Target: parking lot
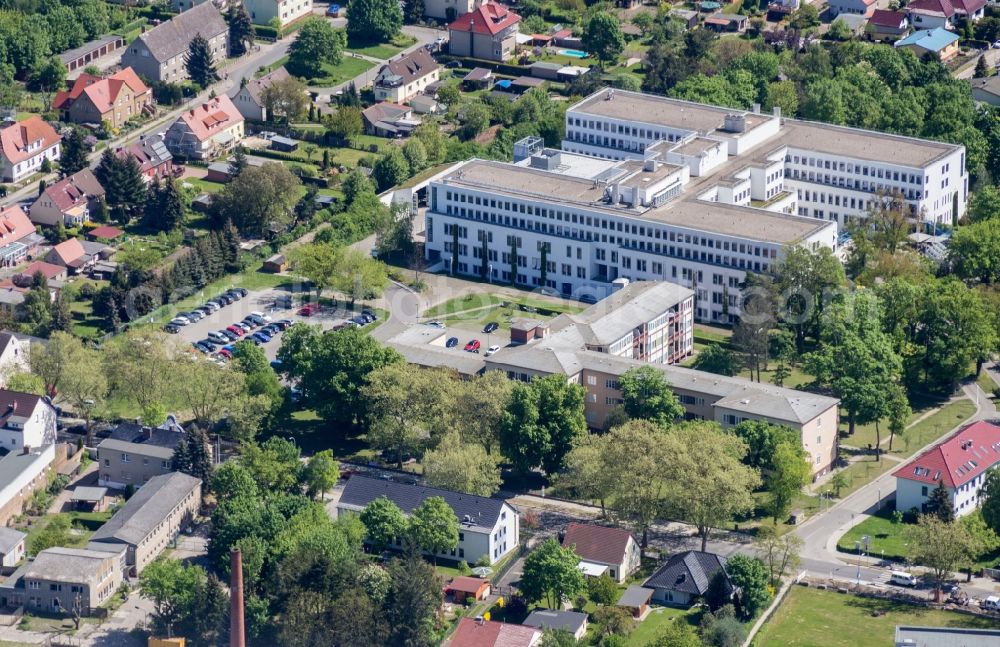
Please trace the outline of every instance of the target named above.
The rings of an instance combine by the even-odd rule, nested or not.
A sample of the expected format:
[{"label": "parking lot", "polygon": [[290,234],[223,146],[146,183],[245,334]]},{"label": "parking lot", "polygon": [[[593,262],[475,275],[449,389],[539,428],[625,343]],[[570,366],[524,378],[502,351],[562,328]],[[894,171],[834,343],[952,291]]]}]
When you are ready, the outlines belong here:
[{"label": "parking lot", "polygon": [[[191,344],[206,339],[210,331],[222,330],[234,323],[241,321],[252,312],[259,312],[268,316],[274,321],[288,319],[294,323],[301,322],[320,326],[326,330],[343,323],[355,313],[341,309],[323,308],[306,317],[297,314],[301,308],[298,298],[292,298],[292,307],[287,308],[276,305],[282,298],[292,295],[286,290],[272,288],[250,292],[242,299],[222,308],[200,320],[182,327],[175,336],[185,348],[193,350]],[[274,360],[281,342],[282,333],[279,333],[268,342],[261,345],[270,360]],[[206,301],[216,296],[216,294],[205,294]]]}]

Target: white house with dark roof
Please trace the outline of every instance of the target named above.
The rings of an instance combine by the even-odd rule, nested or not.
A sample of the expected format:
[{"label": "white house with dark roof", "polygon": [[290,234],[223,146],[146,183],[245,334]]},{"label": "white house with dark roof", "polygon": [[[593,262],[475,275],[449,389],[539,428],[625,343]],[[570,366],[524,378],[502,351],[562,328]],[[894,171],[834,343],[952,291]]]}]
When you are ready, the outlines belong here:
[{"label": "white house with dark roof", "polygon": [[28,360],[29,362],[31,341],[27,338],[9,331],[0,331],[0,388],[5,387],[10,376],[15,373],[29,370]]},{"label": "white house with dark roof", "polygon": [[25,544],[26,534],[17,530],[0,526],[0,571],[14,567],[25,557]]},{"label": "white house with dark roof", "polygon": [[425,90],[427,86],[439,80],[440,74],[440,67],[425,48],[418,48],[411,53],[391,61],[381,67],[374,82],[374,93],[376,101],[386,101],[399,104],[406,102]]},{"label": "white house with dark roof", "polygon": [[34,491],[46,487],[51,469],[56,456],[56,445],[49,444],[39,447],[10,452],[0,458],[0,526],[4,526],[10,518],[21,514]]},{"label": "white house with dark roof", "polygon": [[138,487],[156,476],[172,473],[173,469],[172,461],[176,448],[187,436],[171,415],[165,423],[155,428],[131,422],[120,423],[97,447],[97,459],[99,466],[98,485],[121,489],[131,485]]},{"label": "white house with dark roof", "polygon": [[673,556],[647,579],[643,586],[653,590],[652,601],[673,606],[690,606],[699,598],[704,596],[713,577],[720,571],[725,572],[726,557],[717,554],[699,551],[687,551]]},{"label": "white house with dark roof", "polygon": [[641,564],[641,548],[630,531],[620,528],[572,522],[568,525],[562,540],[562,546],[573,550],[581,559],[581,567],[585,574],[597,576],[607,573],[611,578],[620,583],[625,581],[631,574],[638,570]]},{"label": "white house with dark roof", "polygon": [[376,499],[384,496],[397,505],[407,516],[428,497],[442,497],[455,513],[459,521],[459,541],[455,550],[438,556],[472,564],[486,556],[492,565],[519,546],[519,519],[517,510],[504,500],[461,493],[427,486],[406,484],[393,481],[354,475],[347,482],[336,509],[338,516],[345,513],[358,514],[370,503]]}]

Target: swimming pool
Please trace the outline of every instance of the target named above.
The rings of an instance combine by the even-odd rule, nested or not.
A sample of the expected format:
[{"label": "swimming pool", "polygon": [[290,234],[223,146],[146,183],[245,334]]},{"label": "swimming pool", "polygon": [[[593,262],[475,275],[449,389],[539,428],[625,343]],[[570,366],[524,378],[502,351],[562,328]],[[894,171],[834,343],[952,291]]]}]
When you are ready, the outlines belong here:
[{"label": "swimming pool", "polygon": [[563,55],[572,57],[577,58],[586,58],[588,55],[588,53],[584,51],[572,49],[562,49],[558,52]]}]

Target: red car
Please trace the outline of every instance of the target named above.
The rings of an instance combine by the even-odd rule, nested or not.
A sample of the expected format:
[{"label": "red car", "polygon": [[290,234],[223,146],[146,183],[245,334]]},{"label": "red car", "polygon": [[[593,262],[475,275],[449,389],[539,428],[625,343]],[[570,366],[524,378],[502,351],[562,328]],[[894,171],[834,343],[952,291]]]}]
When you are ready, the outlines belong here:
[{"label": "red car", "polygon": [[307,305],[298,310],[298,315],[307,317],[313,315],[317,310],[317,308],[311,305]]},{"label": "red car", "polygon": [[469,342],[465,345],[464,350],[470,352],[478,352],[480,348],[480,341],[474,339]]},{"label": "red car", "polygon": [[226,330],[227,330],[240,337],[245,336],[245,331],[240,327],[234,324],[227,327]]},{"label": "red car", "polygon": [[221,356],[227,359],[231,359],[232,358],[232,354],[229,350],[225,349],[222,349],[217,353]]}]

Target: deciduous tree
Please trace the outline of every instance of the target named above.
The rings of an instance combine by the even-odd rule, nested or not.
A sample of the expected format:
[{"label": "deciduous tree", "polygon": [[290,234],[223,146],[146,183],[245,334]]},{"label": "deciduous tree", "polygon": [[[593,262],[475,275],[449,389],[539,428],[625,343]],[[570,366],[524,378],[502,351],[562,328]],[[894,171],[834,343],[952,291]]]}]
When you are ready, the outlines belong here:
[{"label": "deciduous tree", "polygon": [[288,68],[294,74],[308,78],[321,76],[324,64],[338,65],[342,59],[343,48],[346,44],[343,32],[333,28],[332,24],[325,20],[317,18],[311,18],[304,22],[299,30],[295,40],[289,48]]},{"label": "deciduous tree", "polygon": [[426,452],[422,461],[427,482],[435,487],[487,497],[491,496],[499,490],[502,480],[499,466],[497,462],[498,456],[488,454],[482,445],[464,443],[457,431],[444,435],[436,449]]},{"label": "deciduous tree", "polygon": [[403,20],[403,14],[399,3],[395,0],[357,0],[348,5],[347,15],[348,21],[347,32],[352,42],[388,42],[400,31]]},{"label": "deciduous tree", "polygon": [[455,549],[459,540],[459,521],[454,511],[442,497],[434,496],[427,498],[413,510],[407,521],[407,537],[413,546],[431,553],[435,556]]},{"label": "deciduous tree", "polygon": [[683,415],[684,409],[671,389],[662,372],[650,366],[642,366],[627,370],[620,379],[620,383],[625,413],[631,418],[650,420],[657,424],[667,425]]},{"label": "deciduous tree", "polygon": [[616,61],[624,49],[625,41],[618,18],[606,12],[600,11],[593,14],[587,22],[583,37],[583,43],[589,53],[595,56],[602,63],[610,63]]},{"label": "deciduous tree", "polygon": [[365,527],[368,541],[372,544],[375,550],[381,552],[406,535],[407,525],[406,517],[396,504],[386,497],[382,496],[371,501],[360,514],[360,519]]},{"label": "deciduous tree", "polygon": [[578,567],[580,559],[571,548],[562,548],[556,540],[549,538],[529,554],[524,561],[522,575],[519,587],[526,600],[531,602],[545,601],[548,608],[559,609],[563,599],[571,599],[585,590],[584,578]]},{"label": "deciduous tree", "polygon": [[430,440],[440,418],[438,414],[445,394],[444,386],[449,378],[437,372],[400,362],[384,365],[366,376],[366,383],[361,392],[366,405],[369,424],[368,441],[373,446],[391,453],[401,469],[404,456],[410,452],[421,453]]},{"label": "deciduous tree", "polygon": [[770,512],[775,523],[782,517],[788,513],[795,496],[799,494],[808,482],[811,475],[811,467],[805,456],[801,443],[781,442],[775,448],[764,481],[765,488],[769,494],[769,502]]},{"label": "deciduous tree", "polygon": [[975,540],[966,527],[959,523],[945,521],[933,514],[920,515],[917,524],[908,530],[909,536],[910,559],[914,562],[929,568],[938,594],[942,585],[956,570],[973,562],[979,551]]}]

